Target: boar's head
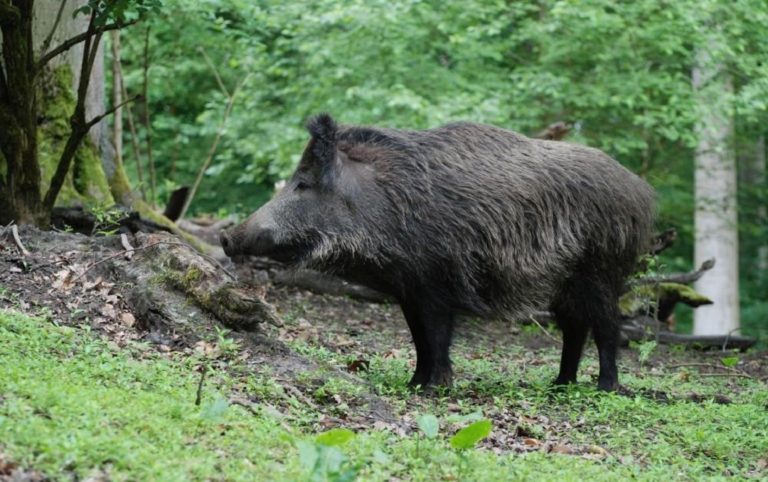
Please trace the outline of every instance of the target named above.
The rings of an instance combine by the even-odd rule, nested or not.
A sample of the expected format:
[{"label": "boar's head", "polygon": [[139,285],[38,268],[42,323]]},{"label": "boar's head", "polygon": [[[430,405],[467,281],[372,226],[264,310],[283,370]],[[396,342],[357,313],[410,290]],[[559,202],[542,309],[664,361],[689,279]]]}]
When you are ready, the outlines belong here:
[{"label": "boar's head", "polygon": [[338,126],[328,114],[322,114],[308,121],[307,128],[311,136],[296,171],[278,194],[239,225],[220,234],[221,245],[228,256],[243,254],[269,257],[282,262],[315,264],[354,257],[363,243],[371,240],[370,236],[362,237],[360,227],[375,218],[377,206],[381,206],[382,200],[376,194],[373,165],[363,160],[352,158],[340,148],[338,141]]}]

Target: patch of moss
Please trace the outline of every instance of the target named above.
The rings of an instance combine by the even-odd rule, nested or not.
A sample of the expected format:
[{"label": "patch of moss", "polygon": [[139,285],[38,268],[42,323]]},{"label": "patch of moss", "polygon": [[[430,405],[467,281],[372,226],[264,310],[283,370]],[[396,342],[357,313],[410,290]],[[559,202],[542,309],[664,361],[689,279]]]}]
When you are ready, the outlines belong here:
[{"label": "patch of moss", "polygon": [[622,296],[619,301],[619,307],[623,316],[632,316],[639,312],[643,308],[656,306],[657,300],[673,298],[684,304],[695,307],[713,302],[708,298],[697,292],[689,286],[680,283],[664,282],[657,285],[653,284],[637,285],[633,287],[630,291]]},{"label": "patch of moss", "polygon": [[[76,99],[72,89],[73,78],[68,64],[44,72],[38,95],[40,123],[37,133],[38,139],[38,155],[43,183],[42,188],[46,191],[56,169],[61,154],[71,131],[69,120],[76,104]],[[93,203],[113,203],[108,182],[104,173],[100,157],[90,138],[86,138],[76,152],[72,168],[66,177],[57,201],[57,205],[85,205]]]}]

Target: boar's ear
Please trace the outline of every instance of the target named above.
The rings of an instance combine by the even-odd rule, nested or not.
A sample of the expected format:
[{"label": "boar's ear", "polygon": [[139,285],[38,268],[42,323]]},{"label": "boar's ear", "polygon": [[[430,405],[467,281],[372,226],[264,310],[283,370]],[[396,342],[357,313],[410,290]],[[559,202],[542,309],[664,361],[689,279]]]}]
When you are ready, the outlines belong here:
[{"label": "boar's ear", "polygon": [[336,156],[336,142],[337,124],[329,114],[322,113],[308,120],[306,126],[312,138],[308,147],[313,158],[318,165],[323,166],[330,166]]}]

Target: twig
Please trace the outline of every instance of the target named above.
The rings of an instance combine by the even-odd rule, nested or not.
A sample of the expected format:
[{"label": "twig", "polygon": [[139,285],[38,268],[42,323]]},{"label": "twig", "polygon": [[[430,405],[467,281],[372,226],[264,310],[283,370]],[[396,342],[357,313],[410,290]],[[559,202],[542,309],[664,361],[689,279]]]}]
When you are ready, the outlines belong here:
[{"label": "twig", "polygon": [[126,259],[129,260],[133,257],[134,252],[134,248],[131,246],[125,233],[121,233],[120,236],[121,244],[125,250],[126,251],[125,256]]},{"label": "twig", "polygon": [[104,118],[110,115],[119,109],[127,104],[136,100],[138,100],[142,97],[138,95],[123,101],[123,102],[107,110],[100,115],[95,116],[95,117],[86,123],[86,129],[88,130],[92,127],[98,123]]},{"label": "twig", "polygon": [[745,373],[740,370],[722,365],[714,365],[706,363],[694,362],[687,363],[683,363],[667,365],[668,368],[673,368],[696,367],[716,369],[720,369],[736,373]]},{"label": "twig", "polygon": [[207,364],[203,364],[200,369],[201,374],[196,393],[195,405],[198,406],[201,404],[202,395],[202,391],[206,374],[207,374]]},{"label": "twig", "polygon": [[232,97],[226,87],[217,69],[214,65],[207,53],[203,47],[197,48],[204,58],[206,63],[213,73],[218,84],[224,95],[228,98]]},{"label": "twig", "polygon": [[545,335],[556,343],[560,342],[546,330],[533,315],[530,315],[529,318],[532,322],[538,326]]},{"label": "twig", "polygon": [[[211,164],[219,143],[224,133],[228,119],[232,111],[237,93],[247,81],[251,75],[249,73],[239,82],[232,92],[231,96],[228,96],[228,100],[223,117],[217,129],[216,135],[212,144],[208,152],[205,160],[198,171],[195,181],[188,194],[178,219],[183,219],[191,204],[202,180],[205,172]],[[223,91],[227,92],[225,87]]]},{"label": "twig", "polygon": [[[145,186],[143,178],[143,166],[142,157],[138,141],[138,136],[132,110],[130,104],[126,106],[126,119],[128,123],[132,147],[136,161],[137,176],[142,199],[146,199]],[[128,98],[127,88],[125,86],[123,79],[122,69],[120,65],[119,70],[120,85],[123,98]]]},{"label": "twig", "polygon": [[723,352],[725,352],[729,342],[732,334],[740,329],[740,328],[737,327],[729,331],[725,336],[721,350]]},{"label": "twig", "polygon": [[712,258],[703,262],[698,270],[688,273],[676,273],[663,276],[648,277],[631,280],[628,284],[630,286],[668,282],[687,284],[693,283],[702,277],[705,272],[713,268],[715,264],[715,259]]},{"label": "twig", "polygon": [[30,252],[26,249],[21,240],[18,231],[18,227],[14,223],[11,228],[13,238],[18,249],[19,249],[23,256],[29,256]]},{"label": "twig", "polygon": [[52,50],[42,55],[36,65],[36,72],[39,72],[51,59],[68,50],[74,46],[88,39],[92,36],[108,31],[125,28],[136,23],[140,19],[134,19],[123,23],[116,23],[104,25],[77,35],[67,40]]},{"label": "twig", "polygon": [[698,376],[721,377],[725,377],[734,376],[743,378],[754,379],[754,377],[746,373],[742,372],[717,373],[704,373],[698,372],[697,374]]},{"label": "twig", "polygon": [[51,42],[60,22],[64,9],[67,3],[67,0],[61,0],[61,2],[57,14],[56,18],[51,30],[43,42],[39,52],[47,52]]},{"label": "twig", "polygon": [[254,404],[239,398],[230,398],[228,402],[232,405],[237,405],[242,407],[251,414],[255,416],[259,416],[261,415],[257,409],[258,408],[254,408]]}]

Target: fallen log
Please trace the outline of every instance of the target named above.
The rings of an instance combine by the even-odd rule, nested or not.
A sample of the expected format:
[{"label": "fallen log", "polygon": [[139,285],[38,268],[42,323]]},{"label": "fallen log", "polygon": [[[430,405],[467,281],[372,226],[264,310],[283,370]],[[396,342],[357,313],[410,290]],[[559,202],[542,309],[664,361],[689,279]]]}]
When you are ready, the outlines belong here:
[{"label": "fallen log", "polygon": [[650,341],[654,340],[664,344],[682,345],[691,348],[701,349],[705,350],[710,349],[736,349],[744,351],[755,345],[757,339],[736,335],[691,335],[679,334],[666,331],[660,331],[657,333],[649,332],[644,327],[626,324],[622,324],[621,329],[622,337],[625,343],[632,341]]}]

